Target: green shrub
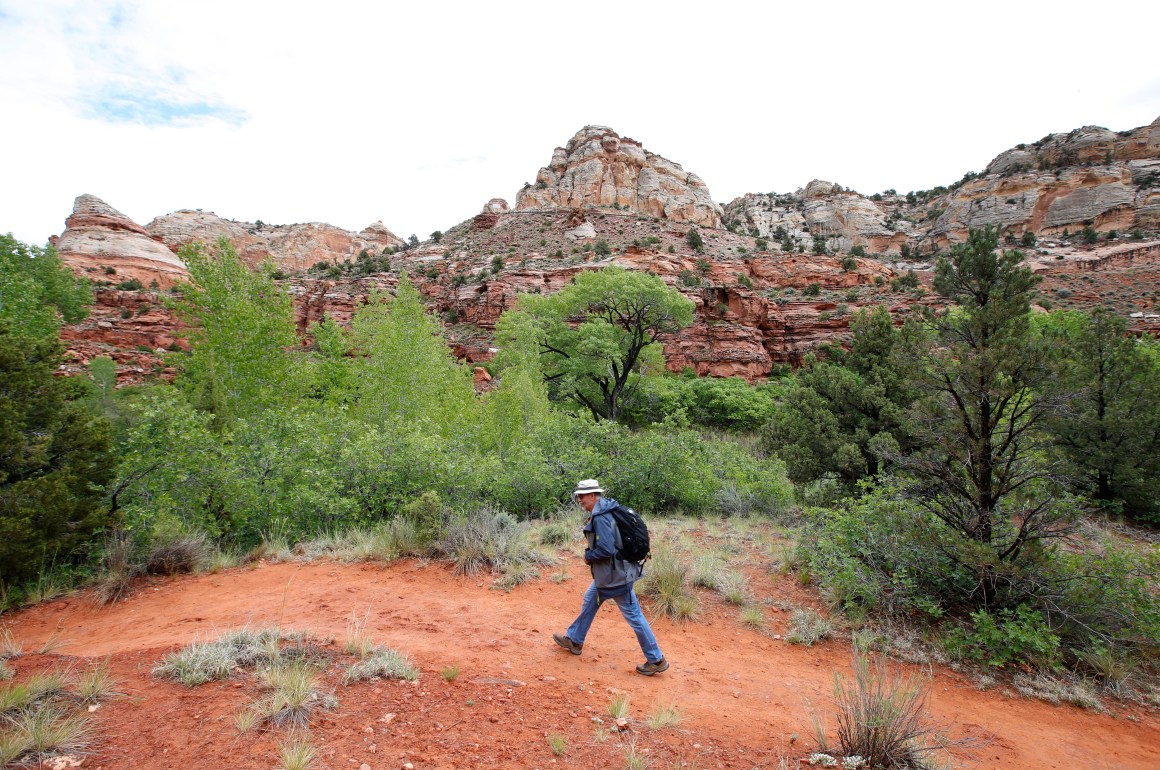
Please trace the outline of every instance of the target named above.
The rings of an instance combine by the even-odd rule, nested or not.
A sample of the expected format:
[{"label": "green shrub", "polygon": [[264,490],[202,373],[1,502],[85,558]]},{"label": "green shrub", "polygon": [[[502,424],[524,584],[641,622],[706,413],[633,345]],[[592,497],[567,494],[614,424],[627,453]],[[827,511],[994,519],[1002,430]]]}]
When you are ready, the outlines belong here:
[{"label": "green shrub", "polygon": [[695,252],[699,254],[704,252],[705,245],[702,237],[698,229],[693,227],[686,233],[686,244]]},{"label": "green shrub", "polygon": [[610,244],[605,240],[601,239],[596,242],[594,246],[594,253],[599,256],[606,256],[610,255],[612,250]]},{"label": "green shrub", "polygon": [[403,509],[403,515],[414,524],[417,540],[421,546],[426,546],[436,541],[442,534],[445,522],[445,510],[441,499],[437,492],[429,490],[424,492],[420,497],[407,504]]},{"label": "green shrub", "polygon": [[820,283],[814,282],[805,287],[802,291],[803,296],[815,297],[820,295],[821,289]]},{"label": "green shrub", "polygon": [[998,667],[1029,660],[1049,669],[1059,658],[1060,639],[1046,624],[1041,613],[1025,605],[1020,605],[1014,610],[1001,610],[993,614],[981,609],[970,614],[972,629],[955,629],[945,637],[948,651],[953,657]]}]

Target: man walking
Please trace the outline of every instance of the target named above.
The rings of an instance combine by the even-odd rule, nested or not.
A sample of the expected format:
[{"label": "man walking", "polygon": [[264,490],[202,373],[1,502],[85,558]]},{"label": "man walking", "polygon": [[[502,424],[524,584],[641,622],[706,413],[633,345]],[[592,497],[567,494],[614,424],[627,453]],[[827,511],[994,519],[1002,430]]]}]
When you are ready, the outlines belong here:
[{"label": "man walking", "polygon": [[623,544],[617,525],[611,513],[619,504],[614,499],[602,496],[604,491],[595,479],[585,479],[578,483],[573,496],[589,514],[583,529],[588,543],[583,557],[591,569],[593,580],[584,595],[580,613],[564,634],[552,634],[557,644],[575,655],[581,655],[585,637],[603,600],[611,599],[616,602],[622,614],[635,633],[647,661],[635,668],[638,673],[649,676],[665,671],[669,666],[642,611],[632,584],[640,577],[642,569],[640,564],[619,559],[617,555]]}]

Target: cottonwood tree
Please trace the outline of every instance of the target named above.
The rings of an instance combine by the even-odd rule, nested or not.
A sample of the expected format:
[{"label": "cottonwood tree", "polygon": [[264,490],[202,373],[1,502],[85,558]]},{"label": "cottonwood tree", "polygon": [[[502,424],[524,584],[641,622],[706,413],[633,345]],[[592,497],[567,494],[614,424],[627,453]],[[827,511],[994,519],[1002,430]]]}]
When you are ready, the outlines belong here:
[{"label": "cottonwood tree", "polygon": [[238,418],[251,416],[293,402],[306,389],[301,360],[292,350],[299,345],[291,298],[266,272],[253,271],[242,261],[233,245],[223,237],[211,249],[199,243],[184,247],[179,254],[189,270],[189,281],[178,286],[180,298],[176,303],[177,314],[189,327],[190,353],[182,358],[183,375],[178,381],[191,393],[191,401],[202,409],[213,413],[221,425]]},{"label": "cottonwood tree", "polygon": [[351,380],[355,393],[354,414],[369,423],[382,426],[392,422],[416,424],[422,420],[444,436],[462,432],[474,412],[470,372],[456,361],[443,335],[443,326],[424,308],[419,292],[404,274],[393,298],[374,295],[354,314],[350,337],[355,355]]},{"label": "cottonwood tree", "polygon": [[8,320],[12,332],[40,336],[56,336],[61,323],[75,323],[86,317],[92,300],[92,293],[87,281],[78,279],[64,266],[55,250],[27,245],[8,235],[0,235],[0,320]]},{"label": "cottonwood tree", "polygon": [[1023,263],[1020,251],[997,253],[998,232],[991,228],[970,231],[967,242],[957,245],[937,263],[934,288],[957,305],[928,318],[932,341],[914,367],[922,394],[911,416],[916,451],[886,453],[910,478],[908,493],[950,532],[946,547],[973,580],[984,604],[994,600],[1010,570],[1036,557],[1044,540],[1068,533],[1069,509],[1058,504],[1059,468],[1048,460],[1048,439],[1042,428],[1066,399],[1046,388],[1055,374],[1046,347],[1029,333],[1030,298],[1037,279]]},{"label": "cottonwood tree", "polygon": [[694,304],[654,275],[611,267],[579,274],[573,284],[551,296],[520,295],[518,310],[534,319],[539,337],[540,364],[551,395],[555,400],[569,400],[586,409],[597,419],[614,420],[620,418],[642,375],[663,368],[662,338],[692,324]]}]

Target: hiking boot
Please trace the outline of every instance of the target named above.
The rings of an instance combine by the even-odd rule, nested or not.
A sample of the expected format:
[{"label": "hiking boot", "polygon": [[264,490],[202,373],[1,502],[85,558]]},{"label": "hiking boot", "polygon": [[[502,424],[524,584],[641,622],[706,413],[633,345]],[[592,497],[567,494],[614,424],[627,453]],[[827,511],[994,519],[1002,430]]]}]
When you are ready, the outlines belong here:
[{"label": "hiking boot", "polygon": [[647,662],[636,667],[636,671],[640,674],[646,676],[651,676],[657,673],[664,672],[669,668],[669,664],[666,659],[662,657],[661,659],[655,662]]},{"label": "hiking boot", "polygon": [[559,634],[553,634],[554,641],[561,647],[569,651],[574,655],[581,655],[583,645],[574,643],[568,636]]}]

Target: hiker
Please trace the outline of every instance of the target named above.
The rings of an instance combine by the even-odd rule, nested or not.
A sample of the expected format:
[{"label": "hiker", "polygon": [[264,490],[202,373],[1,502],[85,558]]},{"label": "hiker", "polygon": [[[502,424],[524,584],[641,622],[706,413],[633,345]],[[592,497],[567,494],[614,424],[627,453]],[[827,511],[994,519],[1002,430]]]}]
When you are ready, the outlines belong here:
[{"label": "hiker", "polygon": [[589,628],[603,602],[611,598],[616,602],[622,614],[635,633],[647,661],[635,668],[638,673],[648,676],[667,670],[669,666],[641,609],[632,584],[642,575],[642,564],[621,559],[616,556],[624,544],[611,511],[618,507],[617,500],[603,496],[604,491],[595,479],[585,479],[578,483],[572,497],[589,513],[583,529],[588,543],[583,557],[591,569],[593,580],[584,595],[580,613],[564,634],[553,634],[554,642],[575,655],[580,655]]}]

